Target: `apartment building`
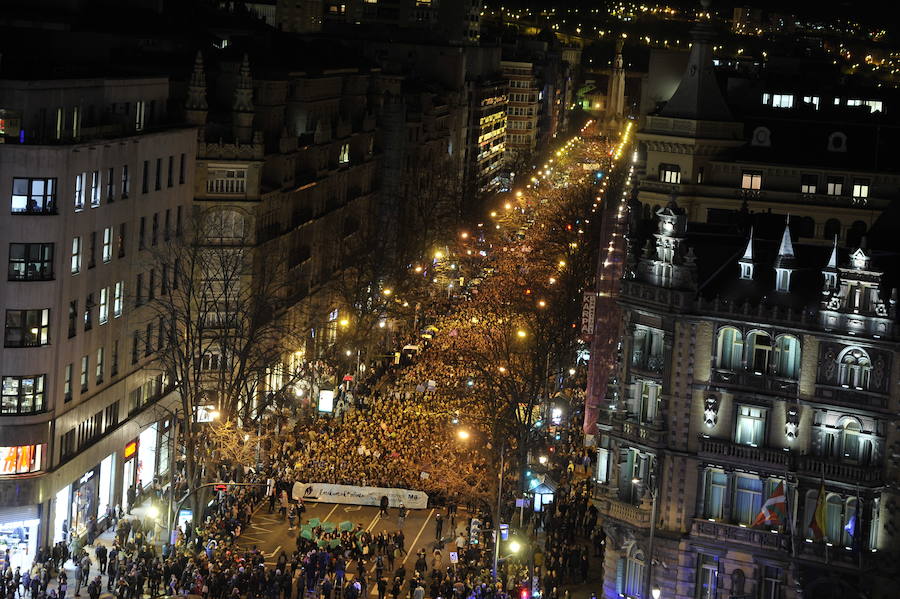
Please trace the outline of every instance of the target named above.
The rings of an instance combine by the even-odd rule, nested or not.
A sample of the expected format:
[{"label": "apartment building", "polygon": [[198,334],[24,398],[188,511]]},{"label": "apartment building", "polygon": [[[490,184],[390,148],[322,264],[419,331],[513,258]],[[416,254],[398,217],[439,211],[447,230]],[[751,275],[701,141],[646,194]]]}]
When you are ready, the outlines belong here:
[{"label": "apartment building", "polygon": [[[715,597],[889,597],[898,547],[895,480],[897,431],[892,422],[900,404],[896,388],[898,349],[894,292],[885,285],[896,276],[896,243],[888,250],[798,244],[790,226],[778,215],[759,215],[739,234],[722,236],[723,228],[689,224],[687,213],[674,198],[659,212],[644,252],[630,256],[620,298],[624,325],[622,360],[617,373],[617,389],[598,418],[598,491],[594,499],[603,516],[606,539],[604,594],[608,597],[648,597],[650,589],[661,588],[662,596],[683,599]],[[781,236],[772,226],[781,220]]]},{"label": "apartment building", "polygon": [[504,79],[508,82],[509,91],[507,109],[507,136],[505,148],[505,158],[511,166],[518,160],[530,158],[537,146],[538,134],[538,121],[540,109],[538,83],[534,73],[534,63],[503,60],[501,66]]},{"label": "apartment building", "polygon": [[772,212],[792,216],[792,230],[802,238],[829,244],[835,236],[856,246],[882,211],[900,196],[900,173],[892,157],[900,129],[888,102],[875,93],[834,89],[828,81],[817,87],[813,81],[796,84],[763,74],[751,80],[733,78],[728,85],[736,91],[727,97],[720,89],[713,63],[713,31],[707,22],[694,28],[694,40],[685,73],[673,95],[659,111],[647,115],[637,137],[641,144],[640,198],[646,219],[667,203],[670,193],[676,193],[691,222],[732,224],[741,212]]},{"label": "apartment building", "polygon": [[0,478],[0,529],[9,540],[13,565],[30,566],[37,546],[66,539],[66,531],[81,536],[90,518],[102,519],[108,507],[122,503],[130,485],[149,485],[156,474],[169,470],[166,434],[169,423],[149,407],[167,394],[172,383],[160,374],[143,368],[158,348],[155,341],[162,323],[152,321],[141,307],[146,297],[167,292],[172,271],[152,258],[154,246],[180,234],[193,197],[196,129],[175,125],[166,110],[170,84],[166,78],[101,78],[50,80],[0,80],[0,182],[7,202],[0,221],[9,274],[0,294],[4,319],[4,343],[0,353],[2,404],[0,416],[3,462]]}]

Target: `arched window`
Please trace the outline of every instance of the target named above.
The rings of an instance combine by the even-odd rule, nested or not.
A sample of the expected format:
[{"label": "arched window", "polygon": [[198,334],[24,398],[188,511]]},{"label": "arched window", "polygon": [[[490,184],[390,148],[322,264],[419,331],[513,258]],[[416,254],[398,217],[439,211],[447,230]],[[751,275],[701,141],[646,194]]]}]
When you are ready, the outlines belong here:
[{"label": "arched window", "polygon": [[740,475],[735,477],[734,499],[732,510],[732,516],[736,523],[748,525],[751,524],[759,513],[762,505],[763,496],[763,480],[756,476],[744,475]]},{"label": "arched window", "polygon": [[794,379],[799,378],[800,364],[800,343],[798,339],[791,335],[781,335],[776,338],[775,349],[775,371],[778,376]]},{"label": "arched window", "polygon": [[859,534],[861,526],[857,513],[858,501],[854,498],[849,498],[846,502],[843,519],[843,523],[842,532],[843,530],[842,544],[846,547],[853,548],[854,544],[854,537]]},{"label": "arched window", "polygon": [[856,347],[844,349],[838,357],[839,371],[839,384],[843,386],[859,389],[868,389],[871,369],[871,361],[868,355],[863,349]]},{"label": "arched window", "polygon": [[724,327],[718,332],[717,353],[717,367],[724,370],[739,371],[742,367],[743,345],[743,338],[740,330],[733,327]]},{"label": "arched window", "polygon": [[245,220],[243,215],[235,210],[217,210],[210,213],[207,218],[207,236],[212,239],[216,239],[232,241],[243,239],[245,232]]},{"label": "arched window", "polygon": [[806,492],[804,507],[804,516],[803,521],[807,524],[806,533],[806,539],[814,539],[814,534],[809,525],[812,521],[816,509],[818,497],[818,490],[810,490]]},{"label": "arched window", "polygon": [[803,217],[797,220],[796,225],[792,220],[791,227],[797,236],[798,237],[806,237],[810,238],[814,237],[815,225],[814,219],[810,217]]},{"label": "arched window", "polygon": [[752,331],[748,337],[748,369],[754,372],[763,374],[767,373],[770,361],[770,356],[772,349],[771,338],[768,333],[760,331]]},{"label": "arched window", "polygon": [[824,239],[833,240],[835,237],[840,238],[841,224],[839,220],[835,219],[828,219],[825,224],[824,229],[824,233],[823,235]]},{"label": "arched window", "polygon": [[874,550],[879,548],[878,542],[878,538],[880,530],[880,498],[875,498],[872,504],[872,513],[870,523],[868,546],[869,549]]},{"label": "arched window", "polygon": [[861,456],[861,445],[863,441],[860,435],[861,427],[858,421],[848,418],[844,423],[840,434],[841,450],[841,459],[850,462],[859,463]]},{"label": "arched window", "polygon": [[644,597],[643,589],[644,577],[645,558],[643,552],[635,545],[633,545],[627,555],[625,571],[625,595],[632,597]]},{"label": "arched window", "polygon": [[826,517],[825,536],[831,543],[839,542],[843,534],[843,525],[844,523],[842,518],[843,506],[842,498],[836,494],[832,494],[827,497],[826,504]]}]

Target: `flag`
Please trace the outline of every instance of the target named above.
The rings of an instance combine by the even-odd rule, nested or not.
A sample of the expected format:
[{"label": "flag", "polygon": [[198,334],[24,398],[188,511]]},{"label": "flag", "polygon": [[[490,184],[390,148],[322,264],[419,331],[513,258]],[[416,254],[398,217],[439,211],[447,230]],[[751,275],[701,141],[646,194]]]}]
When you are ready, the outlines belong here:
[{"label": "flag", "polygon": [[825,523],[826,519],[825,514],[825,493],[824,483],[821,483],[815,509],[809,523],[809,527],[812,531],[814,540],[821,541],[825,539]]},{"label": "flag", "polygon": [[756,527],[765,524],[772,526],[780,525],[786,521],[787,513],[787,508],[784,483],[780,481],[772,494],[763,505],[761,511],[751,526]]},{"label": "flag", "polygon": [[856,542],[856,534],[857,518],[857,514],[854,512],[847,523],[845,524],[843,528],[852,539],[851,543],[855,548]]}]

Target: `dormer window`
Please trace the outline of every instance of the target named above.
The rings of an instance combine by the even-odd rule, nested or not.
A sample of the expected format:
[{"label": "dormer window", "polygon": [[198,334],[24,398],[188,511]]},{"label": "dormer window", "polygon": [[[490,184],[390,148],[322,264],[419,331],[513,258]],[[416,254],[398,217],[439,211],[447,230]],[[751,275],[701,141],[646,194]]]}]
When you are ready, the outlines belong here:
[{"label": "dormer window", "polygon": [[824,289],[827,291],[834,291],[837,287],[837,272],[825,271],[823,272],[824,280]]},{"label": "dormer window", "polygon": [[780,268],[776,270],[776,291],[781,292],[790,292],[790,287],[792,270]]},{"label": "dormer window", "polygon": [[742,172],[742,179],[741,188],[745,190],[761,190],[762,171],[756,171],[746,170]]},{"label": "dormer window", "polygon": [[672,184],[680,184],[681,180],[681,170],[678,165],[666,164],[661,164],[659,168],[659,181]]},{"label": "dormer window", "polygon": [[754,267],[753,263],[747,262],[740,262],[740,280],[753,280],[753,275]]}]

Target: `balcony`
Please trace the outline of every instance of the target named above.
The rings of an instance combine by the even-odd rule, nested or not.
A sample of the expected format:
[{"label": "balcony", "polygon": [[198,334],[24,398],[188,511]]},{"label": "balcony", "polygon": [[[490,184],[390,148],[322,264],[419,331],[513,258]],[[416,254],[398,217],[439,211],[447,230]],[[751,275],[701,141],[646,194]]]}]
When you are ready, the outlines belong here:
[{"label": "balcony", "polygon": [[872,553],[866,550],[858,551],[853,551],[839,545],[828,546],[821,542],[813,543],[798,538],[796,543],[797,549],[797,556],[800,560],[826,564],[830,567],[836,567],[846,569],[861,569],[865,570],[873,568],[876,557],[883,554]]},{"label": "balcony", "polygon": [[807,476],[822,477],[829,481],[837,481],[852,484],[875,485],[883,483],[883,468],[879,466],[864,466],[840,462],[818,456],[804,455],[799,458],[798,472]]},{"label": "balcony", "polygon": [[649,508],[645,509],[610,497],[606,498],[608,508],[604,511],[606,516],[632,526],[639,527],[649,527],[651,515]]},{"label": "balcony", "polygon": [[780,533],[734,525],[701,519],[694,519],[690,533],[692,538],[700,540],[712,540],[719,544],[740,544],[760,550],[773,551],[790,551],[790,536]]},{"label": "balcony", "polygon": [[814,397],[818,400],[822,400],[828,403],[834,403],[844,405],[848,404],[872,408],[887,409],[887,396],[877,393],[846,387],[838,387],[826,385],[815,385]]},{"label": "balcony", "polygon": [[724,370],[714,370],[712,380],[714,384],[731,387],[739,387],[781,395],[797,396],[797,381],[761,373],[744,371],[735,372]]},{"label": "balcony", "polygon": [[782,469],[791,467],[793,462],[793,453],[781,449],[760,447],[738,444],[728,440],[700,437],[699,455],[709,458],[725,458],[731,461],[766,466],[776,466]]},{"label": "balcony", "polygon": [[652,446],[658,446],[664,444],[666,440],[666,431],[655,427],[651,424],[625,420],[627,421],[619,421],[614,423],[613,434],[619,433],[623,437],[634,442]]}]

